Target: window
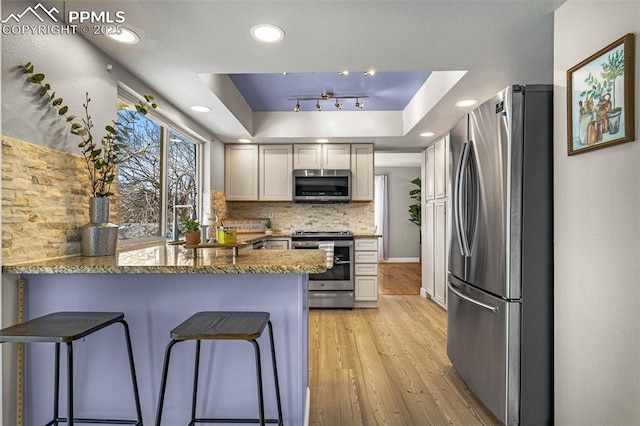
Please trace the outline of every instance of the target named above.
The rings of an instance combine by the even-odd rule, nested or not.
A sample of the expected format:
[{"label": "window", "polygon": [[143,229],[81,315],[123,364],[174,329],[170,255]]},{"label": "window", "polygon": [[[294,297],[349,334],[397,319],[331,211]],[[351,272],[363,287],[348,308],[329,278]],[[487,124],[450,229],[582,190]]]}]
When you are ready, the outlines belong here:
[{"label": "window", "polygon": [[[188,138],[172,129],[169,129],[167,164],[168,192],[167,217],[171,226],[170,230],[172,237],[174,232],[178,231],[178,236],[180,236],[180,222],[187,216],[196,219],[198,210],[197,201],[198,197],[197,172],[197,144]],[[174,212],[176,218],[174,221]]]},{"label": "window", "polygon": [[[120,221],[119,236],[121,240],[161,236],[161,170],[162,146],[161,141],[162,129],[159,124],[133,110],[123,109],[118,111],[118,124],[127,131],[123,138],[126,154],[122,156],[125,160],[118,167],[118,180],[120,196],[119,221]],[[133,155],[142,151],[140,155]]]},{"label": "window", "polygon": [[[197,189],[199,144],[176,130],[154,114],[145,116],[132,109],[123,101],[118,101],[118,121],[124,147],[122,155],[123,160],[118,169],[118,181],[120,197],[119,218],[119,240],[153,239],[168,236],[173,237],[173,225],[177,223],[180,232],[180,221],[187,216],[197,217]],[[173,221],[174,204],[178,222]]]}]

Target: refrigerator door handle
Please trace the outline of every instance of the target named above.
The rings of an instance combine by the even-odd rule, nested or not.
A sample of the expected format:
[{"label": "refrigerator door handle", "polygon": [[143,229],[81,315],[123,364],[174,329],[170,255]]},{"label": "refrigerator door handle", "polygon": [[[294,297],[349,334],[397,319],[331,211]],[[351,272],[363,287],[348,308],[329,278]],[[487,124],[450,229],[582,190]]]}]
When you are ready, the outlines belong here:
[{"label": "refrigerator door handle", "polygon": [[451,291],[459,297],[470,303],[488,310],[495,314],[499,314],[499,308],[496,306],[483,303],[463,294],[459,291],[449,282],[448,287]]},{"label": "refrigerator door handle", "polygon": [[[463,256],[465,256],[465,253],[462,242],[460,213],[460,199],[459,195],[460,191],[461,176],[463,160],[463,154],[461,154],[457,165],[455,177],[454,194],[453,193],[454,201],[453,218],[456,225],[456,235],[460,251]],[[465,152],[467,143],[465,143],[462,149],[462,153]]]},{"label": "refrigerator door handle", "polygon": [[467,232],[465,224],[465,218],[462,217],[462,207],[467,195],[465,191],[468,165],[469,158],[472,145],[472,141],[468,141],[464,145],[458,166],[456,192],[456,218],[458,239],[463,256],[467,257],[471,257],[471,252],[468,239],[467,238]]}]

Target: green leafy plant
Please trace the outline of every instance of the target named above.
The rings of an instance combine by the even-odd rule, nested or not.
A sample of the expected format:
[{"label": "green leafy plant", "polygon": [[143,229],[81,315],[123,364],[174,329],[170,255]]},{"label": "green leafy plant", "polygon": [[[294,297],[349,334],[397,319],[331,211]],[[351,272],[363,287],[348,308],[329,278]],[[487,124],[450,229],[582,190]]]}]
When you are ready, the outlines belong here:
[{"label": "green leafy plant", "polygon": [[606,81],[613,92],[613,109],[616,109],[616,103],[615,82],[617,78],[623,76],[624,72],[624,51],[621,49],[614,52],[607,57],[607,62],[602,64],[601,76]]},{"label": "green leafy plant", "polygon": [[410,182],[418,187],[409,191],[410,198],[417,202],[411,205],[410,204],[408,211],[410,216],[409,220],[420,228],[421,224],[421,181],[420,177],[417,177]]},{"label": "green leafy plant", "polygon": [[[47,101],[50,106],[57,110],[57,114],[69,124],[69,130],[72,135],[80,137],[81,141],[78,145],[82,151],[91,183],[91,194],[95,197],[104,197],[114,195],[111,191],[111,185],[116,180],[117,165],[145,151],[145,149],[123,156],[123,141],[126,136],[127,127],[114,120],[111,124],[105,127],[106,135],[97,142],[93,135],[92,130],[94,126],[89,111],[89,104],[91,100],[88,93],[85,93],[85,101],[82,106],[84,110],[84,117],[80,118],[69,113],[69,107],[65,105],[62,97],[57,96],[50,84],[45,82],[45,75],[41,73],[36,73],[31,62],[19,66],[27,76],[27,81],[39,87],[38,95]],[[139,114],[145,115],[152,109],[157,108],[157,104],[153,102],[153,96],[144,95],[144,99],[134,106]]]},{"label": "green leafy plant", "polygon": [[271,219],[267,219],[267,221],[265,223],[265,228],[269,230],[272,228],[272,224]]},{"label": "green leafy plant", "polygon": [[183,219],[181,223],[184,230],[188,232],[198,231],[200,225],[198,221],[189,217],[187,217]]}]

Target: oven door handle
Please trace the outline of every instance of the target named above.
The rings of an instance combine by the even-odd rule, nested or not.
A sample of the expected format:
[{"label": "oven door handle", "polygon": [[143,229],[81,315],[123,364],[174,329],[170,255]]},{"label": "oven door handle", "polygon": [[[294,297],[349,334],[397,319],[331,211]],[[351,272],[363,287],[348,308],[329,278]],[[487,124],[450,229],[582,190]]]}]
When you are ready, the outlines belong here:
[{"label": "oven door handle", "polygon": [[335,261],[334,259],[334,265],[340,265],[347,264],[351,264],[351,261]]}]

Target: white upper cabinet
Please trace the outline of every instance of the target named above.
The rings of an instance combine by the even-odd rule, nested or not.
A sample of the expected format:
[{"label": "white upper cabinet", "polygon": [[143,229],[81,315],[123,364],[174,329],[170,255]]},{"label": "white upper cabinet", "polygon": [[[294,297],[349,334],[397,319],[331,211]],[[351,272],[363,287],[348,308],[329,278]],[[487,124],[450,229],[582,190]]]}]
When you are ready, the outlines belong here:
[{"label": "white upper cabinet", "polygon": [[322,157],[323,153],[321,144],[302,144],[298,145],[294,145],[294,169],[298,170],[301,169],[322,169],[323,167]]},{"label": "white upper cabinet", "polygon": [[431,200],[435,198],[435,149],[433,144],[426,149],[425,154],[425,180],[423,184],[425,196],[425,200]]},{"label": "white upper cabinet", "polygon": [[225,192],[227,201],[253,201],[258,200],[258,145],[225,145]]},{"label": "white upper cabinet", "polygon": [[353,144],[351,147],[351,172],[352,170],[351,195],[353,201],[372,201],[374,197],[374,149],[372,144]]},{"label": "white upper cabinet", "polygon": [[293,167],[295,170],[304,169],[326,169],[349,170],[351,166],[351,145],[347,144],[296,144],[294,147],[294,156]]},{"label": "white upper cabinet", "polygon": [[323,152],[323,169],[349,170],[351,167],[351,145],[347,144],[322,144]]},{"label": "white upper cabinet", "polygon": [[447,196],[448,188],[448,169],[447,165],[448,161],[448,135],[435,143],[434,148],[435,163],[434,164],[434,184],[435,198],[442,198]]},{"label": "white upper cabinet", "polygon": [[264,201],[292,201],[292,177],[293,155],[293,149],[292,145],[259,145],[259,200]]}]

